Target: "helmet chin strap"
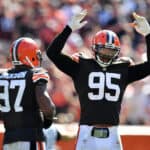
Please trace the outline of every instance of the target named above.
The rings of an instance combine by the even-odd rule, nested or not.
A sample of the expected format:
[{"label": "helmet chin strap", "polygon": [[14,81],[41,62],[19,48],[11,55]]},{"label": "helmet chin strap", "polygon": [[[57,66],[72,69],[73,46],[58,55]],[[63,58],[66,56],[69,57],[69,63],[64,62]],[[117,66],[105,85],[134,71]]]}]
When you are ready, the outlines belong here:
[{"label": "helmet chin strap", "polygon": [[34,68],[35,67],[28,57],[26,56],[25,58],[28,63],[29,63],[32,68]]}]

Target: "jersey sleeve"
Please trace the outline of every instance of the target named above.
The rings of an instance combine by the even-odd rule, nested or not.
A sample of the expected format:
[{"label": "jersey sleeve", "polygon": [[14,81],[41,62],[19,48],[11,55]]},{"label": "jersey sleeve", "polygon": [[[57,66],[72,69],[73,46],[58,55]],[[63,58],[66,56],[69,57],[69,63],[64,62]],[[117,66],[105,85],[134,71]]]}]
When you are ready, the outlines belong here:
[{"label": "jersey sleeve", "polygon": [[68,38],[72,31],[69,26],[66,26],[62,32],[56,36],[56,37],[49,45],[47,49],[47,55],[52,62],[62,71],[70,76],[74,78],[76,74],[79,71],[77,71],[79,66],[80,65],[76,62],[70,57],[66,55],[65,55],[61,52]]},{"label": "jersey sleeve", "polygon": [[129,67],[128,72],[128,83],[130,83],[144,78],[149,75],[150,75],[150,63],[148,62],[144,62],[146,63],[142,63],[137,65],[133,65]]},{"label": "jersey sleeve", "polygon": [[146,37],[146,41],[147,49],[147,59],[149,63],[150,61],[150,35],[149,33]]},{"label": "jersey sleeve", "polygon": [[128,72],[128,83],[130,83],[144,78],[149,75],[150,75],[150,34],[146,36],[146,40],[147,52],[147,61],[143,63],[135,65],[129,67]]},{"label": "jersey sleeve", "polygon": [[47,71],[46,70],[42,68],[38,68],[37,70],[36,68],[33,72],[32,81],[35,83],[42,82],[47,83],[49,79],[49,75]]}]

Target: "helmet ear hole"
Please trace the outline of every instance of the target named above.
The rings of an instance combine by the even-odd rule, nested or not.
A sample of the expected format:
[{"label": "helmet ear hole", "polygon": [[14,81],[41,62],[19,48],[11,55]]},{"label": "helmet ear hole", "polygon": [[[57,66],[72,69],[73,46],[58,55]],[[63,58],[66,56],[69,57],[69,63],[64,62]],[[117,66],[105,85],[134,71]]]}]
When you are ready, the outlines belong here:
[{"label": "helmet ear hole", "polygon": [[35,58],[33,56],[32,61],[35,61]]}]

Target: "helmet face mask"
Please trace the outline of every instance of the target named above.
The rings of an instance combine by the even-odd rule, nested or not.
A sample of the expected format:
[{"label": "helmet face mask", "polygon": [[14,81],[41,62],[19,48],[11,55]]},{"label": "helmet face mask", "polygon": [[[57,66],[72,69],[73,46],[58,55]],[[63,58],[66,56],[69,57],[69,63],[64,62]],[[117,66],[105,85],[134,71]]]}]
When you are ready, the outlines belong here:
[{"label": "helmet face mask", "polygon": [[42,57],[41,56],[41,51],[40,51],[38,46],[35,41],[30,38],[29,38],[23,37],[25,38],[20,38],[13,42],[12,46],[10,50],[11,58],[12,58],[12,62],[14,66],[23,65],[24,65],[28,66],[32,68],[35,67],[39,67],[41,64]]},{"label": "helmet face mask", "polygon": [[92,50],[94,51],[96,60],[102,67],[106,67],[110,65],[114,59],[116,59],[118,57],[120,50],[120,43],[119,39],[115,33],[109,30],[103,30],[99,32],[94,36],[94,37],[92,41]]}]

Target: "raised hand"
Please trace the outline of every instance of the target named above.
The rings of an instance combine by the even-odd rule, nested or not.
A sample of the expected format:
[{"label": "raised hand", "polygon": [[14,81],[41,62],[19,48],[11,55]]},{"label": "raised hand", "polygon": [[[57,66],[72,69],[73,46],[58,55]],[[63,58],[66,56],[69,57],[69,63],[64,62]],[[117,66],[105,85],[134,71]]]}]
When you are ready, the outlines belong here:
[{"label": "raised hand", "polygon": [[69,26],[72,30],[73,31],[77,30],[83,27],[87,22],[88,21],[82,21],[87,14],[87,10],[83,10],[73,16],[71,18],[68,23]]},{"label": "raised hand", "polygon": [[146,18],[142,16],[138,15],[137,15],[134,11],[133,16],[135,20],[132,24],[136,31],[144,36],[148,35],[150,32],[150,26]]}]

